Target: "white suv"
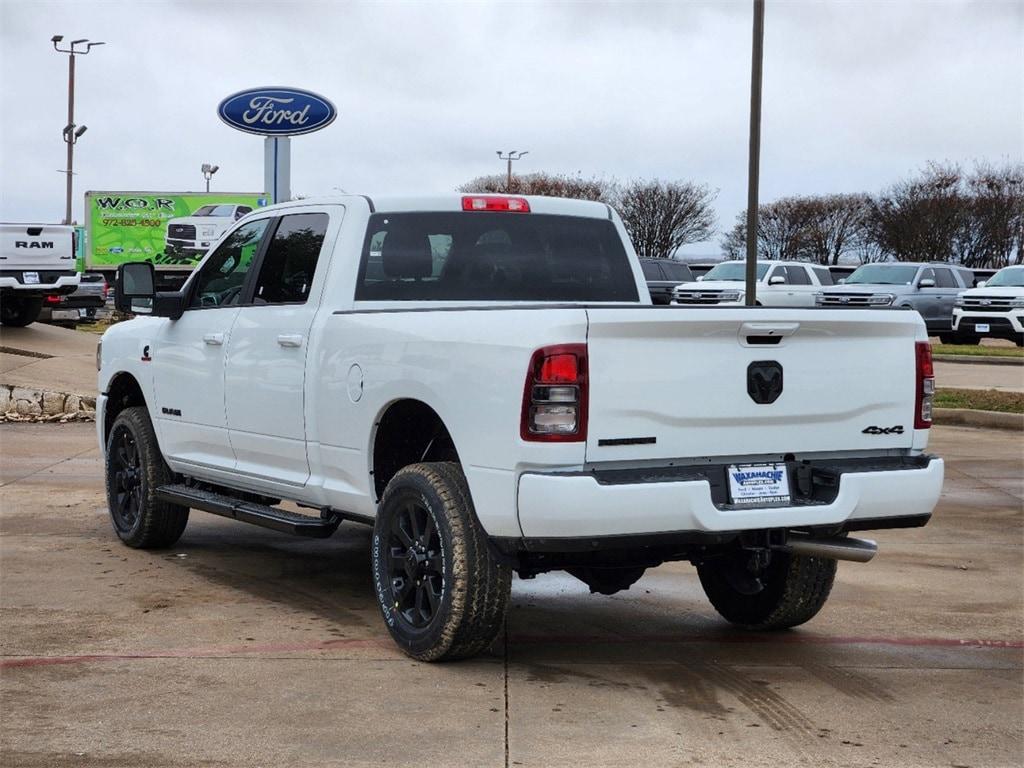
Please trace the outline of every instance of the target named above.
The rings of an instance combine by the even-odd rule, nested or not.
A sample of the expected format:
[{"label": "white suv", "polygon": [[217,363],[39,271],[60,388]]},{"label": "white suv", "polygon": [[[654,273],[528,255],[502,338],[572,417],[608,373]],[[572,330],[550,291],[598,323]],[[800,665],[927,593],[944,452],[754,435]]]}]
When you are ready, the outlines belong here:
[{"label": "white suv", "polygon": [[[768,261],[757,261],[757,304],[767,306],[810,307],[815,306],[815,296],[823,286],[834,285],[828,267],[798,262]],[[674,289],[671,304],[676,305],[743,305],[745,297],[745,277],[746,263],[742,261],[726,261],[717,265],[695,282],[681,284]]]},{"label": "white suv", "polygon": [[1012,340],[1019,346],[1024,346],[1024,264],[1002,268],[988,281],[979,283],[978,287],[960,293],[955,302],[953,313],[953,330],[957,343],[977,343],[981,337],[987,336]]}]

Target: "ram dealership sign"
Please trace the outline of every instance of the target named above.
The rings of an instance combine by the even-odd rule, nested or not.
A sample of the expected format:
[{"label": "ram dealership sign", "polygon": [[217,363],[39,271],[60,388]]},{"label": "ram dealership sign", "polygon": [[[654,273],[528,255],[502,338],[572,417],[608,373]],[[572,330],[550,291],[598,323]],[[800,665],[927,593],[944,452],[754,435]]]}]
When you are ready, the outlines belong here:
[{"label": "ram dealership sign", "polygon": [[300,89],[285,87],[265,87],[245,90],[228,96],[218,105],[218,115],[225,123],[241,131],[264,136],[280,137],[307,134],[325,127],[335,120],[337,112],[333,104],[327,99],[314,93]]}]

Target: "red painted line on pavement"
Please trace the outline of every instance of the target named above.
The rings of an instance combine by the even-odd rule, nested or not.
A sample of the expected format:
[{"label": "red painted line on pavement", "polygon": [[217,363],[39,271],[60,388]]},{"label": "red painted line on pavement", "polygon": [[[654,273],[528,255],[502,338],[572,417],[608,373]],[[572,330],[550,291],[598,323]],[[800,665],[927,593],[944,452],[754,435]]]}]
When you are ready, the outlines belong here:
[{"label": "red painted line on pavement", "polygon": [[1016,649],[1024,648],[1024,640],[973,639],[907,637],[903,638],[811,635],[805,634],[757,633],[726,635],[688,635],[684,636],[666,635],[599,636],[595,635],[566,636],[512,635],[509,642],[537,644],[574,644],[673,643],[788,644],[837,645],[885,645],[919,647],[950,647]]},{"label": "red painted line on pavement", "polygon": [[[643,635],[621,636],[569,635],[512,635],[509,643],[532,645],[561,645],[658,643],[671,644],[713,644],[718,643],[741,644],[882,645],[909,647],[1024,649],[1024,640],[933,638],[907,637],[902,638],[751,633],[727,635]],[[388,639],[342,639],[315,642],[250,645],[114,654],[94,654],[9,658],[0,661],[0,669],[115,661],[154,659],[204,658],[351,648],[391,649],[396,655],[400,652]]]}]

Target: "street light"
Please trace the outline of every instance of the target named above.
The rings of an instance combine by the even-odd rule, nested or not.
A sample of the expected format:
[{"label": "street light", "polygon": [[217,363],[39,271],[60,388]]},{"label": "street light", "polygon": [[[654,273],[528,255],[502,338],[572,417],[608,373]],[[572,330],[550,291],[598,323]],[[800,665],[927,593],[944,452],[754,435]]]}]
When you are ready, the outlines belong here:
[{"label": "street light", "polygon": [[[67,146],[67,165],[66,170],[61,172],[66,173],[66,209],[64,223],[71,224],[72,218],[73,175],[73,164],[74,146],[77,141],[87,130],[86,126],[75,126],[74,118],[75,55],[87,55],[93,47],[106,44],[102,41],[90,42],[87,38],[72,40],[68,48],[61,48],[57,45],[64,40],[64,35],[55,35],[50,39],[56,52],[68,54],[69,58],[68,93],[68,110],[67,123],[62,132],[63,139]],[[75,47],[86,43],[84,49]]]},{"label": "street light", "polygon": [[504,157],[502,151],[497,151],[498,158],[502,160],[507,160],[507,177],[506,192],[511,191],[512,175],[512,161],[520,159],[528,153],[528,151],[508,151]]},{"label": "street light", "polygon": [[204,177],[206,184],[206,192],[209,193],[210,189],[210,181],[212,176],[219,170],[219,166],[206,163],[201,165],[201,171]]}]

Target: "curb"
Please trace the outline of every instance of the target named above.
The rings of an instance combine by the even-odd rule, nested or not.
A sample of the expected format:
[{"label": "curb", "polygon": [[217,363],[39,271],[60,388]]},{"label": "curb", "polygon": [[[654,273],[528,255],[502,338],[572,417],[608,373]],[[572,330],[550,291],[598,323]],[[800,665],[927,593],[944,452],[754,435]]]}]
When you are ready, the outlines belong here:
[{"label": "curb", "polygon": [[934,423],[938,425],[951,425],[1013,430],[1024,430],[1024,414],[953,408],[935,408],[934,413]]},{"label": "curb", "polygon": [[1024,366],[1024,357],[1007,357],[991,356],[969,355],[953,355],[933,354],[933,360],[938,362],[966,364],[1003,365]]},{"label": "curb", "polygon": [[50,421],[87,420],[95,417],[96,397],[44,390],[13,385],[0,384],[0,421],[20,422],[25,421]]}]

